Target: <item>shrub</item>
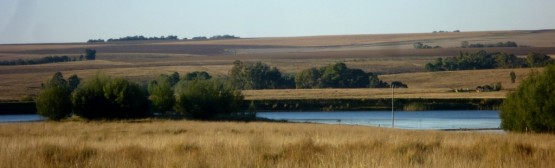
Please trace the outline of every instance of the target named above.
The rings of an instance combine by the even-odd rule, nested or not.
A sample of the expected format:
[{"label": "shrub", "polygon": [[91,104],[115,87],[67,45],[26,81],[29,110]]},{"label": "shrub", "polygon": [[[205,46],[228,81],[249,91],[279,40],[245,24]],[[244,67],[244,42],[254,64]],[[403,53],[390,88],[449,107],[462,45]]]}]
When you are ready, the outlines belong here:
[{"label": "shrub", "polygon": [[555,70],[555,66],[553,65],[545,68],[543,73],[539,74],[537,72],[522,82],[515,92],[509,94],[507,98],[503,103],[501,107],[500,117],[501,119],[501,126],[504,130],[522,132],[526,131],[539,132],[555,132],[555,95]]},{"label": "shrub", "polygon": [[243,100],[243,96],[240,91],[235,88],[230,84],[217,80],[194,80],[190,81],[182,80],[176,85],[175,92],[177,96],[176,111],[180,113],[196,119],[210,119],[215,117],[220,114],[232,114],[238,112],[238,107]]},{"label": "shrub", "polygon": [[36,101],[37,113],[51,120],[60,120],[70,115],[71,113],[71,99],[70,101],[71,90],[63,76],[59,71],[53,75],[53,77],[44,84],[40,92]]},{"label": "shrub", "polygon": [[77,115],[86,119],[120,119],[139,118],[148,116],[148,103],[146,91],[143,87],[124,79],[118,78],[112,79],[109,77],[101,75],[97,75],[91,79],[86,81],[75,90],[73,97],[74,113]]},{"label": "shrub", "polygon": [[160,112],[164,113],[171,109],[174,105],[175,101],[174,91],[172,85],[172,77],[165,75],[161,75],[157,80],[149,82],[148,89],[150,95],[149,97],[154,107]]}]

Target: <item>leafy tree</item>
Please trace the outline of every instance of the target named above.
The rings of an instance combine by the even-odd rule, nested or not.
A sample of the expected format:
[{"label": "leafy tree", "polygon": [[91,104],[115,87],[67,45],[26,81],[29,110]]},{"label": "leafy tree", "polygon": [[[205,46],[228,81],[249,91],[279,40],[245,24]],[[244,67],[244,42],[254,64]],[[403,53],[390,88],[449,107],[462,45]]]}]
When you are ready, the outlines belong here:
[{"label": "leafy tree", "polygon": [[280,71],[275,67],[271,67],[268,65],[260,62],[252,63],[244,63],[240,61],[235,61],[231,70],[230,71],[230,77],[234,86],[240,89],[265,89],[288,88],[295,86],[291,84],[291,79],[284,78]]},{"label": "leafy tree", "polygon": [[208,73],[204,71],[194,71],[196,72],[191,72],[186,74],[184,78],[186,79],[184,80],[207,80],[212,78],[212,76]]},{"label": "leafy tree", "polygon": [[540,74],[536,72],[527,79],[523,81],[518,87],[515,92],[510,93],[502,105],[500,114],[501,122],[501,127],[505,130],[510,131],[523,132],[527,131],[536,132],[546,132],[555,133],[555,95],[555,69],[555,65],[550,65],[544,69],[543,73]]},{"label": "leafy tree", "polygon": [[529,54],[527,59],[519,58],[513,54],[501,53],[489,53],[485,51],[479,51],[475,53],[460,53],[459,56],[454,57],[450,57],[443,59],[439,58],[435,60],[435,62],[426,64],[425,69],[429,71],[443,71],[447,70],[451,71],[458,70],[486,69],[501,68],[511,68],[526,67],[530,65],[537,66],[544,66],[554,62],[548,55],[542,54]]},{"label": "leafy tree", "polygon": [[164,75],[160,75],[157,80],[154,80],[150,82],[148,86],[148,90],[150,95],[149,97],[151,101],[156,109],[163,113],[168,112],[166,111],[171,110],[175,103],[175,99],[174,92],[172,85],[172,80],[173,80],[171,76]]},{"label": "leafy tree", "polygon": [[177,102],[175,107],[177,112],[181,113],[193,118],[200,119],[211,119],[220,114],[232,114],[237,112],[239,106],[243,100],[243,96],[240,91],[234,88],[231,84],[218,80],[191,80],[193,81],[181,80],[176,86],[175,92],[177,96]]},{"label": "leafy tree", "polygon": [[46,117],[51,120],[60,120],[67,117],[71,114],[71,101],[70,97],[71,93],[71,90],[63,76],[60,72],[56,72],[51,79],[46,82],[43,86],[39,94],[36,102],[37,112],[38,114]]},{"label": "leafy tree", "polygon": [[117,78],[113,79],[107,76],[101,75],[100,74],[88,80],[87,80],[74,91],[72,101],[75,114],[86,119],[94,120],[97,119],[125,119],[146,117],[149,115],[147,106],[148,106],[147,92],[144,88],[137,84],[121,78]]},{"label": "leafy tree", "polygon": [[368,87],[371,88],[384,88],[389,87],[389,83],[388,85],[387,83],[380,80],[376,74],[369,74],[369,82]]},{"label": "leafy tree", "polygon": [[87,60],[95,60],[96,58],[96,50],[90,49],[86,49],[86,53],[85,58]]},{"label": "leafy tree", "polygon": [[529,53],[526,58],[527,61],[529,66],[534,67],[542,67],[547,65],[553,63],[553,60],[548,55],[540,53]]},{"label": "leafy tree", "polygon": [[462,41],[461,44],[461,48],[467,48],[469,46],[469,42],[467,41]]},{"label": "leafy tree", "polygon": [[307,88],[320,88],[321,86],[320,80],[321,74],[319,70],[315,68],[308,68],[310,69],[305,69],[299,72],[295,75],[295,80],[296,88],[302,89]]},{"label": "leafy tree", "polygon": [[510,73],[511,83],[515,83],[516,77],[516,75],[514,71],[511,71]]},{"label": "leafy tree", "polygon": [[180,74],[178,72],[174,72],[169,76],[169,80],[172,87],[180,81]]},{"label": "leafy tree", "polygon": [[391,85],[395,87],[396,88],[407,88],[409,87],[405,84],[399,81],[394,81],[390,83],[392,84]]},{"label": "leafy tree", "polygon": [[361,88],[370,87],[374,88],[381,87],[386,87],[390,85],[380,80],[376,74],[371,73],[367,73],[359,69],[353,69],[349,68],[343,63],[336,63],[318,69],[316,68],[311,68],[300,71],[295,77],[295,81],[297,88]]},{"label": "leafy tree", "polygon": [[76,75],[75,74],[71,75],[68,79],[68,85],[71,91],[75,90],[80,83],[80,78]]}]

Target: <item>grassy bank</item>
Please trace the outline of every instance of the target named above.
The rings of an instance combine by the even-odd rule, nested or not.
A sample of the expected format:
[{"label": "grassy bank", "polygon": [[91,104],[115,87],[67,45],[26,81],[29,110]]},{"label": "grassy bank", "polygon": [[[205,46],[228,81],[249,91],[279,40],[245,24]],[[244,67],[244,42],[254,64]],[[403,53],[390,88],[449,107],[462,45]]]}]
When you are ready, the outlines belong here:
[{"label": "grassy bank", "polygon": [[57,123],[49,122],[0,124],[0,167],[549,167],[555,164],[555,143],[553,135],[535,134],[495,134],[464,132],[414,131],[354,126],[281,123],[258,123],[171,121],[147,121],[143,122],[65,122]]}]

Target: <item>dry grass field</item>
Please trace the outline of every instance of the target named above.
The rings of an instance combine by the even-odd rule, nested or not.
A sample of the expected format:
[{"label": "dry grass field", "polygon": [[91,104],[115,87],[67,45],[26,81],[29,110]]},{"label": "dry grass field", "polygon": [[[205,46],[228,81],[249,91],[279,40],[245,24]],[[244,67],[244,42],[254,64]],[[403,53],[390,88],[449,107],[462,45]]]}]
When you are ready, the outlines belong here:
[{"label": "dry grass field", "polygon": [[[276,67],[286,73],[293,73],[306,68],[323,66],[337,62],[345,62],[348,66],[382,74],[380,78],[388,82],[397,80],[408,84],[411,89],[438,89],[447,90],[455,88],[473,88],[479,85],[501,82],[506,89],[515,88],[517,84],[510,84],[508,74],[510,70],[496,70],[424,73],[424,65],[439,57],[455,56],[460,52],[474,52],[480,49],[467,49],[457,48],[461,41],[468,41],[472,43],[492,43],[504,41],[513,41],[531,47],[505,48],[486,48],[491,52],[506,52],[524,55],[530,52],[541,52],[555,55],[555,30],[539,30],[537,31],[502,31],[480,32],[440,33],[361,35],[349,35],[294,37],[250,38],[227,40],[187,41],[147,41],[100,43],[21,44],[13,45],[0,45],[0,60],[35,59],[51,55],[61,55],[78,56],[84,53],[85,48],[97,49],[97,60],[93,61],[70,62],[36,65],[10,66],[0,66],[0,101],[17,100],[24,96],[37,94],[40,83],[56,72],[61,71],[67,76],[75,74],[85,78],[100,72],[114,76],[123,77],[142,82],[152,79],[158,75],[175,71],[182,74],[193,71],[207,71],[215,76],[226,75],[233,61],[238,60],[249,62],[260,61]],[[441,45],[443,49],[412,49],[412,44],[417,41],[432,45]],[[524,79],[529,70],[525,69],[515,69],[518,75],[518,80]],[[459,97],[462,95],[440,94],[432,92],[427,94],[443,97]],[[482,97],[485,95],[475,95],[467,94],[466,96]],[[499,95],[489,95],[485,97],[499,97]],[[316,97],[310,95],[300,97]],[[249,90],[246,94],[253,95]],[[265,90],[259,94],[266,94]],[[310,93],[306,91],[298,91],[304,93]]]},{"label": "dry grass field", "polygon": [[[532,134],[403,130],[360,126],[295,123],[247,122],[217,122],[150,120],[107,122],[86,122],[74,118],[70,121],[56,122],[0,123],[0,167],[230,167],[553,167],[555,163],[555,136],[548,134]],[[543,52],[551,55],[555,54],[555,30],[517,31],[360,35],[264,38],[252,38],[229,40],[183,41],[145,41],[139,42],[40,44],[0,45],[0,60],[33,59],[51,55],[77,56],[84,53],[85,48],[97,49],[97,59],[93,61],[68,62],[36,65],[0,66],[0,101],[18,100],[27,95],[36,95],[42,82],[59,70],[66,78],[74,73],[85,80],[99,72],[144,83],[161,74],[168,74],[175,71],[183,74],[194,71],[206,71],[215,76],[225,76],[235,59],[247,62],[260,61],[276,67],[286,73],[294,73],[302,69],[322,66],[337,62],[345,62],[348,66],[378,73],[385,82],[400,81],[409,85],[408,89],[396,89],[396,98],[434,98],[453,99],[476,98],[502,98],[528,76],[532,69],[504,69],[443,72],[425,72],[423,65],[439,57],[455,56],[461,51],[473,52],[479,50],[457,48],[462,40],[472,43],[493,43],[511,40],[531,47],[507,48],[486,48],[490,52],[509,52],[521,56],[531,52]],[[296,99],[357,99],[390,98],[391,89],[286,89],[282,90],[243,90],[247,100]],[[452,89],[472,89],[480,85],[491,84],[500,81],[505,89],[499,92],[473,92],[455,93]],[[413,42],[423,42],[429,45],[440,45],[443,49],[412,49]],[[517,73],[517,83],[510,83],[509,71]]]},{"label": "dry grass field", "polygon": [[[275,100],[302,99],[374,99],[391,98],[392,93],[391,89],[282,89],[278,90],[247,90],[243,91],[246,100]],[[505,98],[507,91],[489,92],[468,92],[456,93],[449,89],[441,89],[405,88],[395,89],[395,98],[404,98],[409,99],[413,98],[420,99],[438,98],[447,99],[467,99],[471,98],[484,99],[500,99]]]},{"label": "dry grass field", "polygon": [[536,134],[422,131],[338,125],[252,122],[248,123],[222,122],[172,121],[146,120],[141,122],[122,121],[116,122],[48,122],[0,124],[0,167],[134,167],[298,167],[443,167],[552,167],[555,163],[555,135]]}]

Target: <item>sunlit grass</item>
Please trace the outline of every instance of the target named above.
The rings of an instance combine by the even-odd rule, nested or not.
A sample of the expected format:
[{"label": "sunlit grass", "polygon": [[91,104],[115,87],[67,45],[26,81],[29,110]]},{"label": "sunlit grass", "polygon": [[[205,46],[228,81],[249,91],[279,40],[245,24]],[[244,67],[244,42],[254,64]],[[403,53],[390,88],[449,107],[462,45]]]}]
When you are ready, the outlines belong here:
[{"label": "sunlit grass", "polygon": [[248,123],[223,122],[169,121],[146,120],[139,122],[63,122],[12,123],[0,124],[0,167],[549,167],[555,164],[555,143],[553,135],[537,134],[488,133],[461,132],[417,131],[367,127],[313,124],[273,123],[254,122]]}]

